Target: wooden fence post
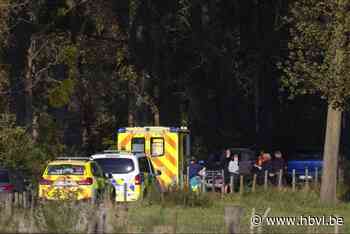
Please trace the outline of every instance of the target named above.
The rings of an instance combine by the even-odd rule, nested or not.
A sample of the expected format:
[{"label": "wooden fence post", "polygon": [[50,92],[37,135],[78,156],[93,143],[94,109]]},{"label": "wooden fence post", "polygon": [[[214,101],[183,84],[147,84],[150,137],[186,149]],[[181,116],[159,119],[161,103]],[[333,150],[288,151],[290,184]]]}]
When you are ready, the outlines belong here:
[{"label": "wooden fence post", "polygon": [[240,175],[240,195],[243,195],[244,191],[244,176],[242,175]]},{"label": "wooden fence post", "polygon": [[255,173],[253,176],[252,190],[252,192],[255,192],[256,190],[256,184],[257,176]]},{"label": "wooden fence post", "polygon": [[18,192],[15,192],[14,195],[14,206],[17,207],[18,205],[19,196]]},{"label": "wooden fence post", "polygon": [[307,172],[309,172],[308,168],[305,168],[305,189],[308,190],[309,188],[309,179],[308,176],[309,178],[309,173]]},{"label": "wooden fence post", "polygon": [[25,209],[28,208],[28,195],[26,191],[24,191],[23,194],[23,198],[24,198],[23,202],[23,206]]},{"label": "wooden fence post", "polygon": [[187,172],[186,177],[186,185],[189,190],[190,190],[190,186],[189,173],[189,166],[187,166],[186,171],[187,169],[186,174]]},{"label": "wooden fence post", "polygon": [[319,185],[318,184],[318,167],[316,167],[315,170],[315,186]]},{"label": "wooden fence post", "polygon": [[293,169],[292,174],[292,190],[294,193],[296,186],[296,171],[297,170]]},{"label": "wooden fence post", "polygon": [[222,199],[225,192],[225,176],[223,168],[221,171],[222,179],[223,177],[222,184],[221,191]]},{"label": "wooden fence post", "polygon": [[4,198],[5,200],[5,210],[8,215],[11,215],[12,213],[12,199],[13,199],[12,197],[13,193],[8,193],[6,197]]},{"label": "wooden fence post", "polygon": [[23,192],[19,192],[19,207],[23,207]]},{"label": "wooden fence post", "polygon": [[35,194],[32,188],[30,191],[30,207],[33,211],[35,204]]},{"label": "wooden fence post", "polygon": [[202,192],[205,193],[206,193],[206,175],[204,174],[203,176],[201,186],[202,184]]},{"label": "wooden fence post", "polygon": [[268,186],[268,172],[269,171],[265,170],[264,177],[264,190],[267,190]]},{"label": "wooden fence post", "polygon": [[240,220],[244,213],[244,209],[242,207],[238,206],[227,206],[229,207],[225,207],[224,222],[225,220],[225,231],[228,231],[229,234],[236,234],[240,233]]},{"label": "wooden fence post", "polygon": [[283,170],[281,169],[279,170],[278,179],[278,187],[280,191],[282,188],[282,182]]}]

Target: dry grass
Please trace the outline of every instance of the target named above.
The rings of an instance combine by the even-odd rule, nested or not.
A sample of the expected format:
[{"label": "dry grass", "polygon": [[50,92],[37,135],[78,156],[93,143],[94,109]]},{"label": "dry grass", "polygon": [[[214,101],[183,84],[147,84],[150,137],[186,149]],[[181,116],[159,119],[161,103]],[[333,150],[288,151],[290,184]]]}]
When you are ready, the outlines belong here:
[{"label": "dry grass", "polygon": [[[270,207],[270,216],[331,215],[338,215],[345,218],[345,225],[340,228],[340,233],[350,233],[350,203],[339,202],[336,206],[328,206],[319,202],[317,193],[312,191],[297,192],[293,193],[287,189],[280,191],[272,189],[265,192],[258,188],[256,193],[248,193],[241,196],[237,194],[227,195],[222,198],[217,194],[208,193],[204,196],[196,196],[192,194],[182,194],[178,191],[174,194],[166,196],[163,201],[157,202],[153,199],[131,204],[113,204],[107,200],[98,206],[82,202],[63,202],[57,201],[42,203],[33,210],[15,208],[11,210],[1,207],[0,226],[1,232],[22,233],[96,233],[203,233],[224,233],[224,208],[229,205],[241,205],[245,210],[240,229],[245,233],[249,232],[250,217],[253,208],[260,214]],[[262,229],[263,233],[334,233],[334,227],[309,227],[303,226],[299,227],[287,226],[264,226]]]}]

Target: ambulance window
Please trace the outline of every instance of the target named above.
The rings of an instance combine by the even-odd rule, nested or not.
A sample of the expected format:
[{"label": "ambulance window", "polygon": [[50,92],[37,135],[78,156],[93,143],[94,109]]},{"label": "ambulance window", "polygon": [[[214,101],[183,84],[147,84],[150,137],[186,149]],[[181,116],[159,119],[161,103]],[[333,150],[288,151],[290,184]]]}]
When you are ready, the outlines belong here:
[{"label": "ambulance window", "polygon": [[154,157],[160,156],[164,155],[164,138],[151,138],[151,156]]},{"label": "ambulance window", "polygon": [[145,151],[145,138],[132,138],[132,152],[137,153],[144,153]]}]

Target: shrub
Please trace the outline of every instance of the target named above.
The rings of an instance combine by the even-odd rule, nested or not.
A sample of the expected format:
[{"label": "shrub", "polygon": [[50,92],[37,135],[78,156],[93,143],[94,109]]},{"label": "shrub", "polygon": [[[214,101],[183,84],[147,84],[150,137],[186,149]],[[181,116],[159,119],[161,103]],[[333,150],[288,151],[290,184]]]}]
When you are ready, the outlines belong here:
[{"label": "shrub", "polygon": [[43,136],[41,141],[35,143],[34,141],[26,129],[15,125],[15,122],[13,117],[9,115],[2,115],[0,118],[0,166],[24,172],[30,177],[36,178],[42,171],[47,161],[55,157],[63,148],[58,142],[53,143],[50,136],[45,134],[46,137]]}]

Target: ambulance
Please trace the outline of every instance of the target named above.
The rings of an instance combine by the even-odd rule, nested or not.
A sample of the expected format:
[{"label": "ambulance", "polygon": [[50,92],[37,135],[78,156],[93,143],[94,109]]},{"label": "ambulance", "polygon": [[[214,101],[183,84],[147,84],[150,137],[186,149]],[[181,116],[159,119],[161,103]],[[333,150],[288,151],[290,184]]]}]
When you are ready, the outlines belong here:
[{"label": "ambulance", "polygon": [[118,129],[117,140],[117,148],[121,151],[130,151],[134,153],[144,153],[151,161],[153,166],[156,170],[161,172],[157,179],[162,190],[165,191],[171,188],[178,187],[183,188],[184,184],[184,173],[187,167],[186,158],[188,158],[190,154],[190,134],[187,127],[162,127],[127,127]]}]

